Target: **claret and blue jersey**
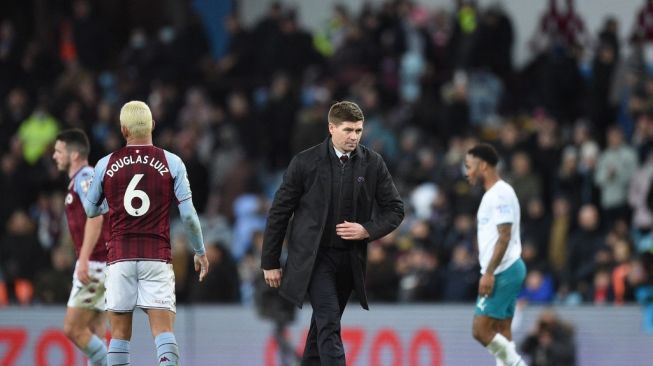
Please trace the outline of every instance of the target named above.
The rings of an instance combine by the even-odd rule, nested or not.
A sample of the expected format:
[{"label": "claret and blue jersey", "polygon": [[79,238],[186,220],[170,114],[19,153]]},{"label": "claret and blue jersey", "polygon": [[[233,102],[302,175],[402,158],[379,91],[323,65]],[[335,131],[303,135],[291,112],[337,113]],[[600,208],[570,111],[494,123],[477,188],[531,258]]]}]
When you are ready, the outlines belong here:
[{"label": "claret and blue jersey", "polygon": [[102,158],[96,165],[94,178],[88,192],[85,208],[88,215],[92,217],[101,213],[101,203],[106,197],[111,225],[111,238],[109,244],[108,263],[125,260],[154,260],[170,262],[171,258],[169,212],[171,203],[176,202],[184,216],[184,207],[196,216],[191,200],[192,196],[185,166],[178,156],[163,149],[150,145],[131,145],[122,148]]}]

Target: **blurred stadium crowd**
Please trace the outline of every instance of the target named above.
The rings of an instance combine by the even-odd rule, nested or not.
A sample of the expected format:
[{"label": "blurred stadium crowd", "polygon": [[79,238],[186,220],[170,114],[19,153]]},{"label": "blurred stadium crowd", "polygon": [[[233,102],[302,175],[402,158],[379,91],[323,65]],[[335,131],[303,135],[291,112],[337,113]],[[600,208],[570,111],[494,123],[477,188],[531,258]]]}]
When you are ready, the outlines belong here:
[{"label": "blurred stadium crowd", "polygon": [[155,144],[179,154],[186,163],[211,262],[209,280],[199,287],[190,266],[192,257],[182,231],[172,225],[178,303],[252,303],[261,277],[258,262],[267,208],[292,155],[325,139],[327,109],[333,101],[350,99],[359,103],[366,115],[363,143],[382,154],[408,207],[407,218],[396,232],[369,245],[368,287],[370,300],[381,302],[470,302],[475,299],[479,276],[475,239],[475,213],[483,191],[466,184],[462,164],[466,150],[480,140],[493,142],[501,154],[503,177],[513,185],[521,202],[523,256],[529,271],[521,299],[530,303],[611,304],[653,300],[653,189],[653,75],[645,50],[653,40],[653,1],[644,1],[637,17],[638,28],[623,42],[618,35],[619,23],[609,17],[598,34],[591,34],[569,0],[564,7],[552,0],[531,37],[529,62],[515,68],[512,57],[514,34],[510,16],[499,6],[479,7],[472,1],[453,1],[449,9],[430,9],[417,1],[395,0],[368,4],[355,12],[343,5],[336,6],[322,28],[311,33],[301,27],[301,13],[275,2],[253,26],[242,26],[236,13],[221,20],[230,43],[221,58],[212,57],[207,25],[189,5],[161,5],[158,16],[136,20],[139,1],[116,23],[124,3],[79,1],[4,3],[0,8],[0,189],[0,304],[65,303],[69,294],[74,258],[63,210],[67,177],[58,172],[51,158],[53,141],[58,131],[72,126],[84,129],[92,139],[92,162],[123,144],[116,113],[124,102],[134,99],[147,101],[156,121]]}]

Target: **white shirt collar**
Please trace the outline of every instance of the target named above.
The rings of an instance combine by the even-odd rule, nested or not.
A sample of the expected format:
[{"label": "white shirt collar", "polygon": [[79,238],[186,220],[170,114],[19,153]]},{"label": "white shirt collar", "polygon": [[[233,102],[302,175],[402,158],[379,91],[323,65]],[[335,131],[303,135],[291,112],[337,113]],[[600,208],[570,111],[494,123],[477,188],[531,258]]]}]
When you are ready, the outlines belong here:
[{"label": "white shirt collar", "polygon": [[338,158],[339,158],[344,155],[348,157],[349,158],[351,153],[346,153],[340,152],[334,145],[334,150]]}]

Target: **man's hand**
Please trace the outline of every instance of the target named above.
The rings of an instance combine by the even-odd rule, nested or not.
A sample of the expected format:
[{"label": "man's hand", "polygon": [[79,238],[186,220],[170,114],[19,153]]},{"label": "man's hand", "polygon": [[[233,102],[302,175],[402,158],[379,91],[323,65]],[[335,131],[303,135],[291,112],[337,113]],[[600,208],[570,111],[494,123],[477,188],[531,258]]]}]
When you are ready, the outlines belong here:
[{"label": "man's hand", "polygon": [[88,272],[89,272],[89,261],[87,260],[79,259],[76,271],[77,278],[85,285],[88,285],[91,281],[91,279]]},{"label": "man's hand", "polygon": [[279,267],[279,269],[264,270],[263,269],[265,282],[271,287],[276,288],[280,287],[282,275],[282,271]]},{"label": "man's hand", "polygon": [[204,278],[205,278],[208,272],[209,268],[209,263],[207,258],[205,254],[203,255],[196,255],[198,254],[194,255],[194,264],[195,270],[196,272],[200,271],[199,277],[199,281],[202,282]]},{"label": "man's hand", "polygon": [[495,280],[494,274],[490,273],[486,273],[484,274],[483,274],[479,282],[479,288],[478,290],[479,296],[489,297],[492,294]]},{"label": "man's hand", "polygon": [[363,226],[358,223],[354,223],[345,221],[343,223],[336,225],[336,232],[338,236],[345,240],[360,240],[368,238],[369,234]]}]

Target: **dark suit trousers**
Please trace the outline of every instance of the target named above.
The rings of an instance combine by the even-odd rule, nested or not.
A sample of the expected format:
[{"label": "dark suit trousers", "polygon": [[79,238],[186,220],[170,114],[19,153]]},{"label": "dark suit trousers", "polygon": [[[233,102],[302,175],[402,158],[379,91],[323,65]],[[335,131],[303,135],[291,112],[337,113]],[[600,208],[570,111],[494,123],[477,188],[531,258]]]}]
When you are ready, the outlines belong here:
[{"label": "dark suit trousers", "polygon": [[307,337],[302,362],[302,366],[345,366],[345,354],[341,336],[341,327],[340,323],[342,315],[353,288],[353,279],[350,249],[321,248],[320,247],[308,289],[309,298],[313,309],[310,327]]}]

